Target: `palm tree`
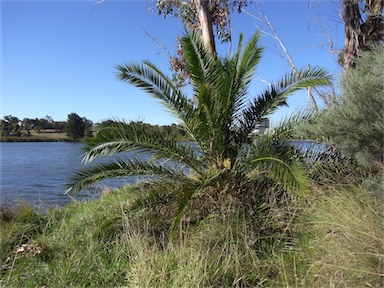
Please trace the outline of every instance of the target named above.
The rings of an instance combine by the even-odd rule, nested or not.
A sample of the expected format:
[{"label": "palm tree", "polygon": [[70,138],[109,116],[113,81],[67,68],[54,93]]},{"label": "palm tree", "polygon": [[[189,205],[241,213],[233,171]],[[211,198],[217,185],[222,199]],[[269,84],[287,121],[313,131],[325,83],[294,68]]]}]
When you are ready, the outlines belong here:
[{"label": "palm tree", "polygon": [[[245,148],[249,135],[256,126],[279,107],[285,105],[288,95],[302,88],[330,84],[330,77],[321,69],[300,70],[286,75],[278,82],[269,86],[266,90],[249,102],[249,88],[262,53],[262,48],[258,46],[259,34],[255,34],[243,48],[243,40],[241,35],[236,53],[231,56],[220,58],[206,50],[198,34],[191,33],[184,36],[182,42],[191,84],[193,101],[173,83],[171,79],[150,62],[146,61],[138,65],[117,65],[119,79],[142,89],[160,101],[180,122],[185,131],[193,141],[193,145],[184,145],[159,132],[149,132],[134,125],[128,125],[122,121],[113,121],[101,131],[97,140],[89,144],[83,158],[87,163],[101,156],[112,156],[122,152],[134,150],[139,154],[143,153],[154,156],[147,161],[138,159],[122,159],[101,163],[78,172],[70,185],[73,194],[103,179],[135,175],[151,175],[155,187],[163,187],[138,198],[137,205],[147,205],[166,199],[173,199],[175,226],[188,207],[192,200],[206,193],[225,195],[253,175],[263,174],[291,190],[300,184],[297,166],[288,155],[289,150],[284,143],[278,141],[274,138],[261,139],[255,148]],[[151,159],[168,159],[173,165]]]}]

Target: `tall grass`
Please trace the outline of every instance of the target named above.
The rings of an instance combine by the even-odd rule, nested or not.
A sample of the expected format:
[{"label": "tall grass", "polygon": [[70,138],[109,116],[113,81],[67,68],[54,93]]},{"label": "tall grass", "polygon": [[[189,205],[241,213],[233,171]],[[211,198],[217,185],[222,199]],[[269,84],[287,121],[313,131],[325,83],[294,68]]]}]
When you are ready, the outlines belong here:
[{"label": "tall grass", "polygon": [[327,189],[317,190],[317,196],[313,198],[310,204],[301,211],[296,229],[297,237],[299,242],[295,250],[289,253],[282,253],[277,260],[285,278],[279,281],[287,287],[384,287],[384,220],[383,216],[384,206],[382,200],[375,198],[363,188],[356,187],[331,187]]},{"label": "tall grass", "polygon": [[[124,201],[117,193],[114,197],[106,197],[97,201],[74,204],[62,209],[50,209],[46,215],[40,216],[45,220],[40,222],[38,232],[25,239],[24,234],[28,229],[21,225],[19,218],[3,219],[1,225],[2,240],[1,245],[2,249],[1,280],[0,284],[6,287],[103,287],[119,286],[124,282],[126,269],[129,265],[129,260],[123,246],[118,245],[117,239],[121,230],[121,219],[124,215]],[[28,218],[31,222],[34,215]],[[28,244],[23,248],[22,244]]]},{"label": "tall grass", "polygon": [[[222,218],[213,215],[197,225],[184,226],[173,242],[166,238],[167,229],[160,234],[151,227],[152,222],[143,217],[142,212],[129,213],[130,195],[136,188],[130,188],[114,192],[98,200],[70,205],[62,209],[53,209],[43,216],[38,216],[39,221],[33,220],[36,215],[31,208],[23,207],[30,214],[27,218],[13,217],[4,217],[1,224],[2,242],[1,284],[5,287],[112,287],[120,286],[135,287],[196,287],[259,286],[267,280],[269,267],[261,263],[268,253],[260,253],[256,247],[273,247],[269,243],[280,242],[280,234],[270,235],[269,239],[262,239],[259,233],[254,233],[240,213],[236,213],[229,217]],[[22,238],[29,228],[21,225],[25,219],[31,225],[38,225],[36,231],[27,237]]]},{"label": "tall grass", "polygon": [[0,138],[0,142],[57,142],[70,141],[72,140],[67,137],[66,133],[40,133],[33,131],[32,130],[30,135],[14,136],[1,136]]},{"label": "tall grass", "polygon": [[222,219],[216,219],[212,218],[189,231],[177,242],[165,247],[152,244],[140,234],[136,234],[128,240],[133,261],[132,266],[128,274],[128,287],[245,287],[260,287],[267,277],[266,270],[261,264],[257,251],[253,248],[255,239],[240,219],[234,219],[230,223]]},{"label": "tall grass", "polygon": [[26,206],[9,213],[3,213],[1,219],[1,275],[0,286],[5,287],[305,287],[382,287],[384,277],[383,202],[371,195],[367,189],[356,187],[313,187],[313,197],[290,202],[290,206],[278,205],[259,208],[250,220],[239,207],[224,217],[213,214],[196,225],[184,220],[178,233],[172,241],[167,238],[166,230],[162,231],[155,230],[144,211],[130,212],[129,207],[135,187],[114,191],[98,200],[70,205],[62,209],[52,209],[45,215],[38,215]]}]

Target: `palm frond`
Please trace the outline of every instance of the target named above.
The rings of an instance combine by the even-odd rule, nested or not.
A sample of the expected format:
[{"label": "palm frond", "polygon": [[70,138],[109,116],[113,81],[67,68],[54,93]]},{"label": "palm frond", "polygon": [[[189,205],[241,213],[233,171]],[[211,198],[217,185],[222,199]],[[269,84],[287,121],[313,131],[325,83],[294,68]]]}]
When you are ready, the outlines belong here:
[{"label": "palm frond", "polygon": [[256,124],[261,121],[264,117],[273,113],[278,108],[287,104],[286,100],[289,95],[303,88],[330,85],[332,84],[330,75],[324,70],[319,68],[306,69],[301,70],[295,71],[285,75],[279,82],[273,84],[256,98],[253,101],[249,107],[244,110],[239,122],[240,126],[238,130],[238,138],[243,139],[247,137],[250,132],[254,129]]},{"label": "palm frond", "polygon": [[241,55],[237,64],[237,78],[238,78],[237,82],[242,85],[243,89],[247,89],[254,76],[255,71],[256,67],[260,60],[263,48],[258,46],[260,35],[259,33],[255,33],[252,37],[248,42]]},{"label": "palm frond", "polygon": [[209,147],[206,154],[210,154],[214,153],[213,158],[228,157],[229,154],[233,154],[234,148],[229,143],[233,142],[232,132],[238,120],[238,117],[243,109],[249,85],[260,57],[262,49],[257,46],[259,35],[255,34],[247,44],[244,50],[242,48],[242,35],[240,38],[238,48],[235,54],[227,58],[221,59],[212,57],[205,49],[199,36],[193,34],[184,38],[186,61],[192,72],[191,80],[198,103],[198,108],[195,114],[195,126],[194,133],[196,139],[203,140],[199,143],[203,150]]},{"label": "palm frond", "polygon": [[219,171],[211,170],[205,175],[205,177],[198,182],[192,183],[195,185],[185,185],[183,189],[183,193],[179,199],[178,207],[173,219],[170,231],[170,238],[172,238],[184,215],[191,202],[194,198],[199,196],[206,188],[214,184],[220,176],[221,174]]},{"label": "palm frond", "polygon": [[171,203],[175,201],[173,198],[174,194],[177,194],[178,188],[181,184],[177,181],[170,181],[166,179],[139,186],[136,194],[132,196],[131,202],[128,208],[132,211],[138,211],[142,209],[155,207],[158,205],[171,205]]},{"label": "palm frond", "polygon": [[191,187],[189,187],[182,192],[184,192],[182,196],[179,200],[179,204],[176,212],[173,218],[172,224],[169,233],[170,238],[172,238],[184,215],[186,210],[192,199],[194,194],[195,194],[196,190]]},{"label": "palm frond", "polygon": [[249,148],[244,157],[242,165],[245,165],[244,170],[249,176],[261,174],[272,179],[276,182],[282,184],[287,190],[305,190],[308,183],[308,179],[305,167],[305,163],[302,160],[302,151],[290,142],[279,140],[268,135],[259,138],[257,144]]},{"label": "palm frond", "polygon": [[131,84],[142,89],[161,101],[161,103],[185,125],[193,113],[193,108],[186,97],[173,83],[172,80],[159,70],[155,65],[148,61],[143,61],[143,65],[134,65],[136,64],[128,65],[126,64],[117,66],[116,68],[119,72],[117,75],[118,79]]},{"label": "palm frond", "polygon": [[218,116],[227,120],[230,127],[235,122],[243,109],[248,91],[249,85],[254,75],[256,67],[259,62],[262,51],[262,48],[258,47],[259,34],[255,34],[247,43],[244,49],[242,49],[242,34],[240,37],[238,47],[236,52],[234,55],[222,60],[221,77],[216,76],[214,84],[219,100],[216,109],[217,110],[223,113]]},{"label": "palm frond", "polygon": [[217,74],[215,73],[217,66],[218,62],[217,58],[208,51],[207,50],[204,45],[200,34],[195,32],[190,32],[183,37],[181,42],[186,61],[186,66],[189,73],[190,79],[195,91],[198,91],[199,87],[210,82]]},{"label": "palm frond", "polygon": [[88,167],[77,172],[68,185],[70,189],[70,193],[75,194],[105,179],[140,175],[153,176],[161,178],[177,179],[179,180],[185,178],[185,175],[180,171],[175,170],[168,166],[152,162],[142,161],[138,159],[134,159],[120,160],[122,159],[111,162],[98,163],[89,168]]},{"label": "palm frond", "polygon": [[299,110],[296,112],[283,118],[283,119],[274,125],[270,126],[269,130],[270,130],[273,135],[273,137],[281,139],[293,139],[296,133],[295,128],[299,125],[311,119],[316,113],[316,111],[308,109],[302,109],[304,110]]},{"label": "palm frond", "polygon": [[[293,163],[289,164],[281,159],[274,157],[269,156],[267,157],[259,157],[251,161],[256,166],[257,172],[261,172],[278,183],[282,184],[285,189],[290,190],[296,191],[300,190],[302,191],[307,189],[308,185],[308,178],[305,171],[304,167],[298,163]],[[255,173],[255,170],[251,171]]]},{"label": "palm frond", "polygon": [[83,162],[90,162],[99,157],[106,156],[113,156],[119,153],[124,152],[133,151],[137,154],[151,155],[157,159],[169,159],[187,166],[197,173],[202,174],[201,167],[204,167],[204,162],[200,160],[198,147],[188,145],[184,145],[180,143],[161,132],[151,131],[140,125],[136,125],[133,123],[126,123],[122,121],[112,121],[106,126],[105,126],[94,141],[90,142],[83,157]]},{"label": "palm frond", "polygon": [[259,36],[261,36],[257,33],[252,36],[252,37],[247,43],[244,49],[242,49],[242,36],[240,39],[237,51],[234,56],[230,58],[225,66],[225,70],[227,73],[227,77],[223,82],[228,84],[226,91],[228,95],[228,110],[232,116],[230,121],[232,127],[235,127],[243,109],[245,104],[246,97],[248,93],[249,86],[254,76],[255,71],[260,59],[263,49],[258,46]]}]

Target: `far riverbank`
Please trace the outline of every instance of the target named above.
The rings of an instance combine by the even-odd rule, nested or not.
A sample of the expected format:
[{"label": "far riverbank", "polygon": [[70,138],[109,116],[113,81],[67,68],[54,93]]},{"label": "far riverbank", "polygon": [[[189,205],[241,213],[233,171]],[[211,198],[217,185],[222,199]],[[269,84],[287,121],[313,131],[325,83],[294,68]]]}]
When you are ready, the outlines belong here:
[{"label": "far riverbank", "polygon": [[39,133],[35,132],[30,135],[16,136],[1,136],[0,138],[0,142],[74,142],[73,140],[67,137],[66,133],[59,133],[61,132],[54,133]]}]

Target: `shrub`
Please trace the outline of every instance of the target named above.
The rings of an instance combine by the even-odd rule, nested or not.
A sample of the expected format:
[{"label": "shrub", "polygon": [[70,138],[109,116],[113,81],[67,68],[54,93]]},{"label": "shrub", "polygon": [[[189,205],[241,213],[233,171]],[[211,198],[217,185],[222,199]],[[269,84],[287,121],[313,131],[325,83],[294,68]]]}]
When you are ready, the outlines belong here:
[{"label": "shrub", "polygon": [[384,47],[375,47],[369,52],[363,52],[358,60],[357,69],[351,69],[347,71],[342,80],[342,96],[338,104],[331,108],[323,111],[312,119],[299,127],[301,133],[308,137],[329,141],[338,147],[345,155],[353,157],[357,162],[364,167],[378,171],[384,162],[384,91],[383,78],[384,56]]}]

